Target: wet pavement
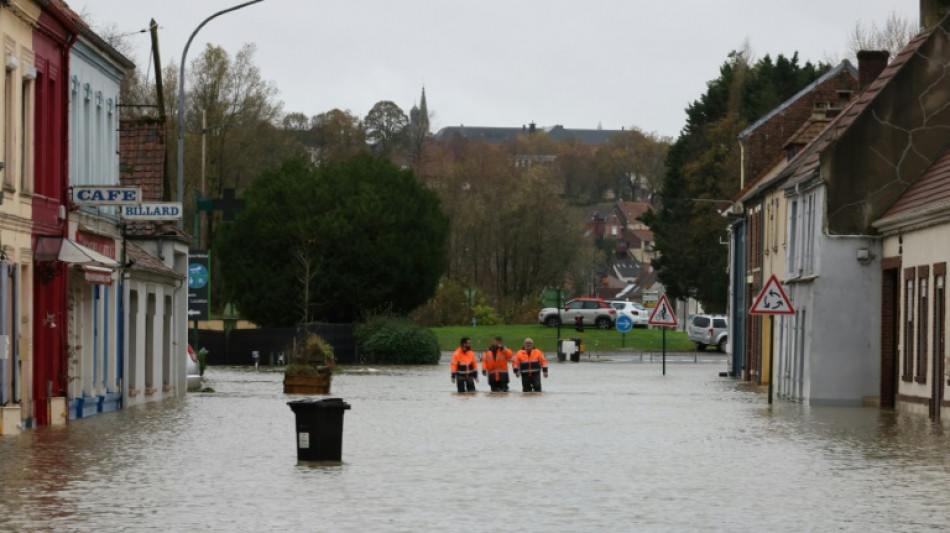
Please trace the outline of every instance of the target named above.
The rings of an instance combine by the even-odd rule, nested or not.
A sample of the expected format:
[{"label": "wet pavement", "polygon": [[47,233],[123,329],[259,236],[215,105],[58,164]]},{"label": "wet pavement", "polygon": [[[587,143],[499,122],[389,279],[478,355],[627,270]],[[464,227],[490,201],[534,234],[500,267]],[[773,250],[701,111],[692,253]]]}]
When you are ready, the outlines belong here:
[{"label": "wet pavement", "polygon": [[751,391],[724,377],[725,357],[711,353],[668,358],[665,377],[659,360],[617,355],[573,363],[552,363],[542,394],[489,393],[483,377],[476,394],[455,394],[446,363],[430,367],[357,367],[334,375],[333,394],[353,406],[345,412],[342,465],[297,464],[294,416],[286,402],[302,398],[282,394],[281,373],[230,367],[209,368],[205,383],[216,391],[103,415],[58,428],[38,428],[14,437],[0,437],[0,531],[498,531],[912,531],[945,529],[950,503],[950,435],[925,419],[869,408],[814,408],[781,402],[769,407],[765,393]]}]

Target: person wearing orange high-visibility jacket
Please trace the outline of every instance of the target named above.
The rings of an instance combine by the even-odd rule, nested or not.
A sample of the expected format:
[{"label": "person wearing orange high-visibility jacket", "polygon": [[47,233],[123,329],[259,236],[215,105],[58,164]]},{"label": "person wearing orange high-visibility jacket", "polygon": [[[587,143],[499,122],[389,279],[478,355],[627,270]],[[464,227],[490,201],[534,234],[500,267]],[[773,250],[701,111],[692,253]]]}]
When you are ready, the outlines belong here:
[{"label": "person wearing orange high-visibility jacket", "polygon": [[460,345],[453,354],[450,365],[451,377],[452,382],[457,384],[458,392],[476,392],[474,382],[478,380],[478,364],[475,352],[471,350],[471,343],[469,337],[463,337],[460,342]]},{"label": "person wearing orange high-visibility jacket", "polygon": [[547,379],[548,375],[547,361],[542,352],[533,346],[533,342],[531,338],[526,338],[524,342],[524,347],[515,354],[513,369],[516,377],[521,374],[523,392],[529,392],[534,391],[541,392],[541,374]]},{"label": "person wearing orange high-visibility jacket", "polygon": [[508,366],[513,357],[513,352],[508,348],[503,345],[503,341],[501,336],[495,336],[494,343],[482,354],[482,375],[487,376],[489,385],[492,391],[499,392],[508,392],[509,388],[509,383]]}]

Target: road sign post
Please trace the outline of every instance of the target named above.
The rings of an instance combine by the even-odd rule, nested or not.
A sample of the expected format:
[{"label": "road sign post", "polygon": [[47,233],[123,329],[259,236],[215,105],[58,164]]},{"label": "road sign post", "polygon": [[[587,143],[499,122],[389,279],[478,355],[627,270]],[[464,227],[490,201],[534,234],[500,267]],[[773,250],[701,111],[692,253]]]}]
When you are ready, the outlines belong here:
[{"label": "road sign post", "polygon": [[648,325],[653,325],[664,326],[662,335],[663,375],[666,373],[666,326],[676,326],[677,322],[675,314],[665,294],[661,295],[657,305],[652,312],[648,321]]},{"label": "road sign post", "polygon": [[633,326],[632,319],[628,316],[622,315],[617,318],[615,325],[616,329],[622,333],[622,348],[625,348],[625,336],[626,332],[631,330]]},{"label": "road sign post", "polygon": [[791,315],[795,313],[794,309],[789,299],[775,275],[773,274],[755,299],[749,313],[755,315],[769,315],[770,342],[769,355],[769,370],[768,403],[772,405],[773,397],[774,369],[773,365],[774,357],[774,315]]}]

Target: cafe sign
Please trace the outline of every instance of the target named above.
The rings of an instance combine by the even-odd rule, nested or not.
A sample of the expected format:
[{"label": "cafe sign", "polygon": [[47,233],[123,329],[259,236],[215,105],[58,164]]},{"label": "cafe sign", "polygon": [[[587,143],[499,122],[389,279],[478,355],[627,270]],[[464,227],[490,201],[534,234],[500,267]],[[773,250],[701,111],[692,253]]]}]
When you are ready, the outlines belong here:
[{"label": "cafe sign", "polygon": [[141,203],[142,199],[141,187],[97,186],[75,186],[71,188],[71,200],[74,205],[132,205]]}]

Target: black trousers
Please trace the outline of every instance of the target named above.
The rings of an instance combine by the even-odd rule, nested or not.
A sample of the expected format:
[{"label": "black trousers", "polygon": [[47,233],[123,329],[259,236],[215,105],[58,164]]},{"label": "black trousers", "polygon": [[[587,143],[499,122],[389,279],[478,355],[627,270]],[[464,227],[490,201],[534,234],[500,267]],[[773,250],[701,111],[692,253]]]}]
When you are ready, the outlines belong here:
[{"label": "black trousers", "polygon": [[537,371],[531,374],[524,372],[521,373],[523,392],[542,392],[541,381],[541,371]]},{"label": "black trousers", "polygon": [[509,391],[509,376],[507,372],[497,373],[498,377],[496,380],[496,373],[489,372],[488,375],[488,381],[491,391],[501,392],[505,392]]},{"label": "black trousers", "polygon": [[462,393],[465,392],[476,392],[473,375],[467,377],[457,377],[456,381],[458,392]]}]

